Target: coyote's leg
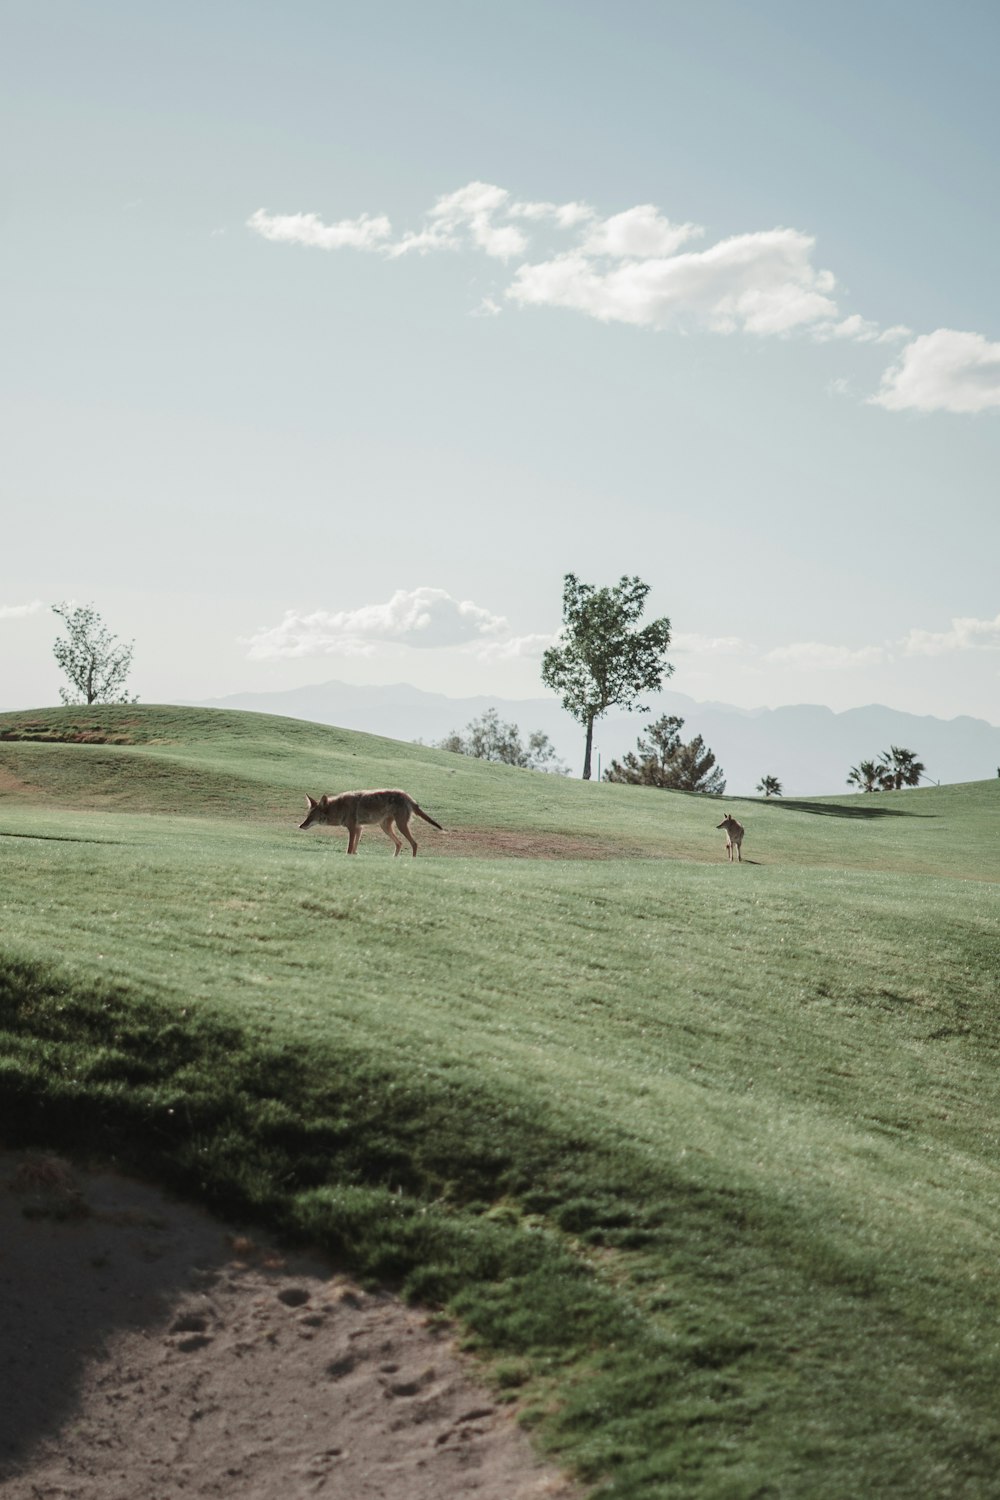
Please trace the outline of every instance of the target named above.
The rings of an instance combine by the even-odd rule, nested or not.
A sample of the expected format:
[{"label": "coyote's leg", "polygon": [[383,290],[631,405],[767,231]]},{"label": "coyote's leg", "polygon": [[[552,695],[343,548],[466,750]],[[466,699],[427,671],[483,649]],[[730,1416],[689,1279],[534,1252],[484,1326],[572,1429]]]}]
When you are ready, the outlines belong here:
[{"label": "coyote's leg", "polygon": [[395,835],[392,825],[393,820],[391,815],[387,815],[382,821],[380,825],[387,836],[391,839],[395,846],[395,850],[394,857],[398,857],[402,847],[400,840]]},{"label": "coyote's leg", "polygon": [[396,825],[399,830],[411,845],[413,856],[416,857],[418,846],[411,833],[409,828],[410,814],[405,810],[402,814],[396,817]]},{"label": "coyote's leg", "polygon": [[361,832],[361,828],[359,824],[348,824],[349,839],[347,852],[352,855],[356,852]]}]

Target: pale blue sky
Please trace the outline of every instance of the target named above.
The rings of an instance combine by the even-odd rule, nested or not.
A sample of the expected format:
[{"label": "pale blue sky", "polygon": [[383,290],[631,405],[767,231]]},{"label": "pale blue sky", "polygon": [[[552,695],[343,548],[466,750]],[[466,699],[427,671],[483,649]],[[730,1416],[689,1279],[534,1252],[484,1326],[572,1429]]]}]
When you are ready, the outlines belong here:
[{"label": "pale blue sky", "polygon": [[0,708],[56,701],[53,600],[91,601],[136,649],[132,687],[151,702],[340,679],[512,697],[539,694],[538,652],[558,627],[563,572],[601,584],[636,572],[651,585],[650,608],[673,619],[676,690],[749,706],[809,702],[1000,718],[1000,589],[996,583],[1000,333],[996,293],[1000,11],[992,2],[896,0],[615,3],[138,3],[7,0],[0,63],[6,311],[2,338],[4,547],[0,563]]}]

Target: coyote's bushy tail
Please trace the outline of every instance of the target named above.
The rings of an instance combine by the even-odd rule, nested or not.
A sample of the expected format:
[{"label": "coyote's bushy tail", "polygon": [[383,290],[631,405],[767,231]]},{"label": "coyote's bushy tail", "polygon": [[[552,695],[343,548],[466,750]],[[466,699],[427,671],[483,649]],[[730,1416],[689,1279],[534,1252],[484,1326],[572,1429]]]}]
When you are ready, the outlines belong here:
[{"label": "coyote's bushy tail", "polygon": [[419,805],[413,802],[412,806],[415,813],[430,824],[441,831],[444,831],[441,824],[421,809]]}]

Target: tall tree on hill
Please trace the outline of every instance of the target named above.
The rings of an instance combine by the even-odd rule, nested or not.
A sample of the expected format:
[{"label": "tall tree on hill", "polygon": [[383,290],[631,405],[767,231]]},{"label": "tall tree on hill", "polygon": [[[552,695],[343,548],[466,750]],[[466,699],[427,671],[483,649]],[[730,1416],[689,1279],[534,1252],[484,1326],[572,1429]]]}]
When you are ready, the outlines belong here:
[{"label": "tall tree on hill", "polygon": [[642,694],[657,691],[673,669],[664,656],[670,642],[670,620],[664,617],[638,628],[650,587],[637,577],[622,576],[617,585],[598,589],[570,573],[564,576],[562,629],[560,643],[543,653],[542,682],[561,696],[563,706],[586,730],[583,779],[592,778],[593,723],[612,706],[647,711],[638,701]]},{"label": "tall tree on hill", "polygon": [[765,775],[757,785],[756,790],[762,794],[766,798],[773,796],[781,796],[783,790],[780,781],[774,775]]},{"label": "tall tree on hill", "polygon": [[108,631],[99,613],[91,606],[73,606],[65,602],[51,607],[64,624],[67,636],[57,638],[52,649],[56,662],[69,680],[70,688],[60,687],[60,697],[63,704],[135,703],[138,697],[129,697],[124,689],[131,666],[134,643],[122,643]]},{"label": "tall tree on hill", "polygon": [[718,795],[724,792],[726,783],[721,768],[716,767],[714,753],[706,747],[700,734],[686,744],[679,737],[685,721],[677,716],[662,716],[637,741],[637,750],[626,754],[621,762],[613,761],[604,774],[607,781]]}]

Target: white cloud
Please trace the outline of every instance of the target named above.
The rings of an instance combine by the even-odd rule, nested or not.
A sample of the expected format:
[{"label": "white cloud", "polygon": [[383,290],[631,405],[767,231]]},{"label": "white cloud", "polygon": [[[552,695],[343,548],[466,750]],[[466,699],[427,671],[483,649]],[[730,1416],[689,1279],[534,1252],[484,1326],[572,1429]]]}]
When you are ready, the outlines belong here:
[{"label": "white cloud", "polygon": [[879,325],[856,314],[852,314],[835,324],[820,328],[815,332],[818,339],[850,340],[860,342],[872,342],[879,338]]},{"label": "white cloud", "polygon": [[616,258],[648,258],[658,256],[671,256],[690,238],[701,236],[705,231],[692,223],[676,225],[660,215],[653,204],[640,205],[599,222],[591,227],[581,248],[584,254],[595,256],[610,256]]},{"label": "white cloud", "polygon": [[982,649],[1000,650],[1000,613],[993,620],[984,620],[968,617],[953,618],[949,631],[935,632],[915,628],[910,630],[901,643],[904,653],[908,655],[938,656],[955,651]]},{"label": "white cloud", "polygon": [[912,329],[905,325],[894,325],[880,332],[875,341],[880,344],[895,342],[912,337]]},{"label": "white cloud", "polygon": [[25,618],[45,610],[47,606],[39,599],[26,604],[0,606],[0,620]]},{"label": "white cloud", "polygon": [[976,413],[1000,406],[1000,342],[991,343],[978,333],[939,329],[915,339],[902,350],[898,361],[885,372],[879,393],[869,399],[891,411],[946,411],[954,413]]},{"label": "white cloud", "polygon": [[316,214],[270,215],[260,208],[247,221],[248,226],[265,238],[277,242],[299,244],[329,250],[345,248],[368,250],[379,248],[391,233],[391,223],[386,216],[371,217],[365,213],[355,220],[343,220],[333,224],[324,224]]},{"label": "white cloud", "polygon": [[835,284],[830,272],[815,269],[811,264],[812,238],[793,230],[776,230],[725,239],[705,251],[625,261],[607,270],[598,269],[582,249],[539,264],[520,266],[507,295],[525,305],[549,305],[573,308],[598,319],[661,328],[692,318],[717,332],[783,333],[836,318],[837,306],[829,295]]},{"label": "white cloud", "polygon": [[[798,229],[777,228],[734,235],[698,251],[682,248],[705,231],[691,222],[673,223],[652,204],[640,204],[602,219],[584,202],[514,201],[508,191],[495,184],[475,181],[437,199],[420,226],[395,237],[387,216],[366,214],[327,225],[314,212],[275,216],[259,208],[246,223],[267,240],[332,249],[350,248],[378,253],[387,259],[474,248],[499,261],[520,261],[503,295],[522,307],[559,306],[601,321],[655,329],[695,327],[718,333],[781,336],[804,333],[816,339],[882,345],[910,339],[870,400],[887,410],[968,413],[1000,408],[1000,346],[977,333],[942,329],[915,338],[903,324],[882,329],[878,322],[838,307],[835,276],[813,264],[814,238]],[[532,256],[524,225],[549,242]],[[478,314],[495,314],[501,303],[493,296],[480,303]],[[575,231],[570,240],[553,243],[553,231]]]},{"label": "white cloud", "polygon": [[537,659],[541,657],[546,649],[556,644],[558,638],[557,634],[530,634],[525,636],[494,640],[484,640],[462,648],[482,661],[510,660],[517,658]]},{"label": "white cloud", "polygon": [[515,202],[510,205],[509,212],[511,217],[539,221],[552,218],[560,228],[569,228],[597,217],[595,211],[588,205],[576,201],[560,205],[550,202]]},{"label": "white cloud", "polygon": [[837,327],[837,336],[846,336],[833,293],[834,276],[812,265],[813,238],[796,230],[777,229],[727,238],[699,253],[678,253],[682,245],[705,232],[694,223],[673,224],[652,204],[642,204],[598,221],[590,207],[582,203],[514,202],[506,189],[476,180],[436,200],[422,226],[393,239],[389,218],[366,215],[326,225],[316,214],[271,215],[260,209],[247,221],[250,228],[268,239],[329,249],[350,248],[375,251],[389,258],[472,245],[500,261],[528,255],[529,240],[516,221],[580,230],[575,248],[521,264],[506,293],[522,305],[555,305],[573,308],[603,321],[617,320],[640,326],[664,327],[689,317],[719,332],[782,333],[815,326]]},{"label": "white cloud", "polygon": [[529,241],[521,230],[512,225],[497,225],[493,217],[508,204],[510,195],[505,189],[479,182],[473,182],[454,193],[440,197],[429,215],[431,226],[430,234],[452,238],[465,229],[474,243],[492,257],[504,260],[524,253]]},{"label": "white cloud", "polygon": [[886,649],[880,646],[866,646],[852,649],[847,647],[817,642],[799,642],[775,648],[767,652],[764,659],[769,663],[813,670],[842,670],[884,662],[887,658]]},{"label": "white cloud", "polygon": [[373,655],[381,645],[392,644],[420,648],[461,647],[473,642],[510,639],[508,621],[468,601],[457,601],[444,590],[422,587],[410,591],[398,590],[388,601],[347,611],[287,611],[279,625],[262,628],[246,640],[251,660],[322,655]]}]

